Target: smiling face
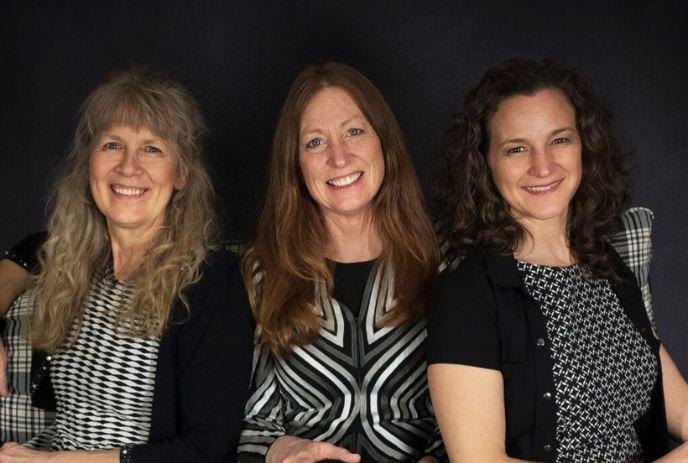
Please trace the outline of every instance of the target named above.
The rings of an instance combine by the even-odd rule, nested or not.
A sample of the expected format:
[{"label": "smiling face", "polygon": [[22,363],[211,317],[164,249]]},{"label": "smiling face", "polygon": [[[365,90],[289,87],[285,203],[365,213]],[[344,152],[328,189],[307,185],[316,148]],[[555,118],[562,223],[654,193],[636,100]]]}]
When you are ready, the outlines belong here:
[{"label": "smiling face", "polygon": [[579,186],[582,173],[582,145],[576,126],[575,110],[565,95],[557,89],[548,88],[539,91],[532,95],[516,95],[503,101],[489,122],[489,147],[487,159],[495,183],[501,195],[509,206],[509,211],[516,220],[529,230],[551,221],[566,226],[569,205]]},{"label": "smiling face", "polygon": [[325,87],[313,96],[306,107],[300,119],[299,150],[299,162],[304,180],[309,193],[319,206],[326,218],[361,217],[370,212],[373,200],[380,188],[384,177],[385,168],[380,140],[375,131],[349,94],[340,87]]},{"label": "smiling face", "polygon": [[152,233],[164,223],[165,212],[174,190],[183,187],[183,182],[177,176],[178,153],[176,145],[160,138],[144,127],[137,129],[127,126],[117,126],[106,130],[101,136],[90,156],[89,167],[89,179],[92,196],[98,208],[105,216],[111,234],[115,228],[133,230],[139,230],[143,233]]}]

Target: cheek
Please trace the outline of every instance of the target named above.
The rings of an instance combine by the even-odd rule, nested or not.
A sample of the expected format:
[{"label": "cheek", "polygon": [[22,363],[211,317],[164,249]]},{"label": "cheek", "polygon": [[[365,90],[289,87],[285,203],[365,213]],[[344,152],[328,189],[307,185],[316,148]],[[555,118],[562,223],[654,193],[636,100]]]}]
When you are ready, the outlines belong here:
[{"label": "cheek", "polygon": [[299,166],[301,171],[301,175],[306,185],[310,190],[312,184],[317,183],[318,173],[318,167],[313,158],[307,158],[301,157],[299,161]]},{"label": "cheek", "polygon": [[109,170],[107,165],[101,157],[96,154],[92,154],[89,160],[88,167],[89,183],[92,185],[97,182],[103,179],[108,171]]}]

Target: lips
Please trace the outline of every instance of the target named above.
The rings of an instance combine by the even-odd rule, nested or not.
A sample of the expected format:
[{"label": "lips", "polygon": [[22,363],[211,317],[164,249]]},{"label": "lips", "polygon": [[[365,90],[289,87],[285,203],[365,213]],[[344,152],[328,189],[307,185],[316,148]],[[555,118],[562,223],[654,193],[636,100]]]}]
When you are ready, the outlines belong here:
[{"label": "lips", "polygon": [[545,194],[555,190],[561,183],[564,179],[560,179],[553,182],[547,184],[541,185],[525,186],[521,187],[530,193],[535,194]]},{"label": "lips", "polygon": [[111,184],[110,187],[113,192],[117,195],[129,198],[135,198],[139,197],[145,193],[149,189],[145,188],[127,186],[116,184]]},{"label": "lips", "polygon": [[342,188],[351,185],[356,182],[362,177],[363,173],[362,171],[358,171],[347,175],[328,180],[327,183],[329,185],[338,188]]}]

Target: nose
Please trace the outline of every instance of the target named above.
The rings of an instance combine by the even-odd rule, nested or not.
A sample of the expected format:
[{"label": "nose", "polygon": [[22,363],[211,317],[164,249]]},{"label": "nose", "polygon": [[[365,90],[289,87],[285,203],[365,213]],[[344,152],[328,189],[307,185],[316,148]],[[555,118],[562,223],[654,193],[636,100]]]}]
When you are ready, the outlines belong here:
[{"label": "nose", "polygon": [[530,171],[531,175],[544,178],[551,174],[553,162],[552,155],[547,149],[533,149],[531,152],[531,160]]},{"label": "nose", "polygon": [[140,171],[140,167],[138,153],[136,150],[130,149],[125,149],[120,160],[119,164],[117,166],[117,170],[122,176],[129,177],[137,175]]},{"label": "nose", "polygon": [[337,167],[343,167],[347,164],[349,156],[348,151],[344,142],[340,140],[334,140],[329,143],[330,152],[329,155],[329,162],[332,166]]}]

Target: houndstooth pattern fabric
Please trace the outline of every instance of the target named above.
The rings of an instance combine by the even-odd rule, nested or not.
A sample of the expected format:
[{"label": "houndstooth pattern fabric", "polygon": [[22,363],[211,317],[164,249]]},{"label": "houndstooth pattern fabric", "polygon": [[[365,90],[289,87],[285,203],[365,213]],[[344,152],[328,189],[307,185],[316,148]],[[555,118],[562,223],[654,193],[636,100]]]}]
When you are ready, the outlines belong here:
[{"label": "houndstooth pattern fabric", "polygon": [[55,414],[32,406],[31,399],[30,380],[32,353],[27,337],[27,327],[29,314],[34,304],[35,294],[34,290],[29,290],[17,299],[10,307],[6,316],[6,324],[2,334],[8,359],[7,368],[9,397],[0,397],[0,442],[12,442],[24,443],[52,422]]},{"label": "houndstooth pattern fabric", "polygon": [[649,408],[652,393],[658,372],[658,366],[651,349],[627,316],[608,280],[592,278],[579,266],[563,267],[551,267],[519,262],[517,267],[522,273],[527,290],[538,303],[546,318],[546,325],[553,362],[554,394],[557,406],[556,435],[559,449],[556,462],[580,462],[633,463],[642,461],[642,450],[633,425]]}]

